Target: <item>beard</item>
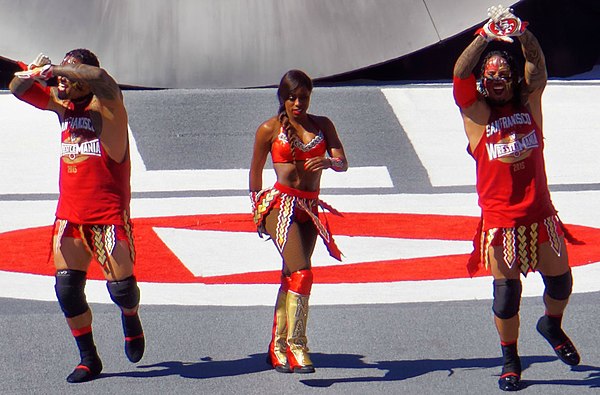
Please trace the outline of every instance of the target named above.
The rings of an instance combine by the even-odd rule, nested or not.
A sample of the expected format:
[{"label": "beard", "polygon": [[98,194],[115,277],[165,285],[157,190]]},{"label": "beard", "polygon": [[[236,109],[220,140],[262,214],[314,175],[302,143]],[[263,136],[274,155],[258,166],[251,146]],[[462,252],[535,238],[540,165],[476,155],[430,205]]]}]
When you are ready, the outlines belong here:
[{"label": "beard", "polygon": [[489,106],[494,107],[498,107],[503,106],[511,102],[512,101],[512,97],[508,99],[493,99],[488,96],[485,99]]},{"label": "beard", "polygon": [[61,100],[66,100],[68,99],[68,95],[66,91],[67,90],[61,90],[59,89],[57,93],[57,97]]}]

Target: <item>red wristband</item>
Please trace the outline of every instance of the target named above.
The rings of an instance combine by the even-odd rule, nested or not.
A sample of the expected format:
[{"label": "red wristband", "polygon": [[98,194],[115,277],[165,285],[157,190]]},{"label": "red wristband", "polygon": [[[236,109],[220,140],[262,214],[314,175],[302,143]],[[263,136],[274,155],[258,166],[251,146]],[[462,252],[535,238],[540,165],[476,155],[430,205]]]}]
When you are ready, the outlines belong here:
[{"label": "red wristband", "polygon": [[35,82],[29,89],[19,96],[20,99],[34,106],[39,109],[44,110],[48,109],[48,104],[50,100],[50,87],[42,87],[39,83]]}]

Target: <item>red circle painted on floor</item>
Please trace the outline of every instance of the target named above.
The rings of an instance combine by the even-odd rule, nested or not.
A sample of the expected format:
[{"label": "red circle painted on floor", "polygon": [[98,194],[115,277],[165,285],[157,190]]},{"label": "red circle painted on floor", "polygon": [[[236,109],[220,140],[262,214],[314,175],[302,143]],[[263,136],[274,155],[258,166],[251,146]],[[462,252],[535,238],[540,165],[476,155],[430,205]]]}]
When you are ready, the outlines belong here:
[{"label": "red circle painted on floor", "polygon": [[[136,251],[137,252],[136,275],[140,282],[234,284],[279,283],[279,262],[273,262],[273,271],[227,275],[212,277],[195,277],[153,231],[154,227],[239,232],[254,232],[255,228],[249,214],[214,214],[133,219]],[[415,214],[359,213],[345,213],[343,217],[326,216],[334,235],[336,235],[471,241],[479,219],[474,217]],[[468,277],[466,266],[468,254],[391,260],[314,268],[316,283],[351,283],[446,279]],[[50,255],[52,227],[47,226],[0,233],[0,270],[45,275],[55,275]],[[576,237],[585,241],[584,245],[568,245],[571,266],[584,265],[600,261],[600,229],[574,225],[567,225]],[[102,279],[103,275],[97,264],[92,264],[89,273],[89,279]],[[484,270],[480,270],[475,276],[489,275]]]}]

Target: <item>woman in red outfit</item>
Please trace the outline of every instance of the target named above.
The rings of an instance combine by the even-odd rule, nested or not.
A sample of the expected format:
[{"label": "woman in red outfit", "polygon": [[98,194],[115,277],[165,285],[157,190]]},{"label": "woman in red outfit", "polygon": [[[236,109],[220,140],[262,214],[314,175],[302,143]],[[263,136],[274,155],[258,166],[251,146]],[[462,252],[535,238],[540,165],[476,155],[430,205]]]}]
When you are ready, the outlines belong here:
[{"label": "woman in red outfit", "polygon": [[[282,78],[277,92],[280,105],[278,113],[260,125],[256,133],[249,177],[249,186],[253,207],[254,220],[261,236],[265,233],[272,239],[283,260],[281,283],[276,301],[272,336],[267,360],[279,372],[311,373],[315,370],[308,354],[306,331],[306,323],[308,315],[308,301],[313,281],[311,269],[311,258],[318,235],[322,238],[331,255],[337,259],[341,259],[341,254],[334,242],[327,226],[320,222],[317,211],[319,206],[338,213],[318,199],[322,170],[329,169],[340,172],[347,170],[348,166],[343,147],[333,124],[327,117],[309,114],[308,109],[313,86],[310,78],[301,70],[290,70]],[[273,187],[263,189],[262,174],[269,152],[278,181]]]},{"label": "woman in red outfit", "polygon": [[[454,96],[462,116],[471,154],[476,161],[478,202],[482,210],[482,219],[476,242],[477,247],[469,263],[470,272],[474,272],[481,261],[493,276],[493,309],[495,324],[499,335],[503,357],[503,366],[499,384],[500,390],[515,391],[522,388],[520,359],[517,350],[519,330],[519,311],[522,287],[520,277],[531,271],[539,271],[545,284],[544,301],[546,312],[538,321],[537,329],[553,348],[559,358],[568,365],[577,365],[580,360],[578,352],[561,327],[562,316],[572,290],[572,280],[565,240],[568,234],[559,220],[551,199],[544,167],[541,99],[547,80],[545,59],[537,39],[526,27],[527,23],[514,16],[511,10],[498,5],[489,9],[490,20],[481,28],[473,41],[458,58],[454,70]],[[525,60],[524,72],[519,69],[508,53],[499,51],[489,52],[483,59],[479,90],[473,71],[491,40],[513,42],[513,36],[519,41]]]}]

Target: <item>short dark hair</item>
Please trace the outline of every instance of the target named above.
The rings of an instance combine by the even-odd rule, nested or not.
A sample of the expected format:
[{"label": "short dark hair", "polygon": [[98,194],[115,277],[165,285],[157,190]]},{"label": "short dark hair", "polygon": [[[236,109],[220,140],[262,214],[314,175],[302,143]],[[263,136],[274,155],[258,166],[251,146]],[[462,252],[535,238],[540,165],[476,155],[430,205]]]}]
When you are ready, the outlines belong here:
[{"label": "short dark hair", "polygon": [[65,56],[65,58],[72,57],[80,60],[82,64],[91,65],[91,66],[100,67],[99,61],[97,57],[94,53],[87,49],[80,48],[78,49],[74,49],[68,52]]}]

